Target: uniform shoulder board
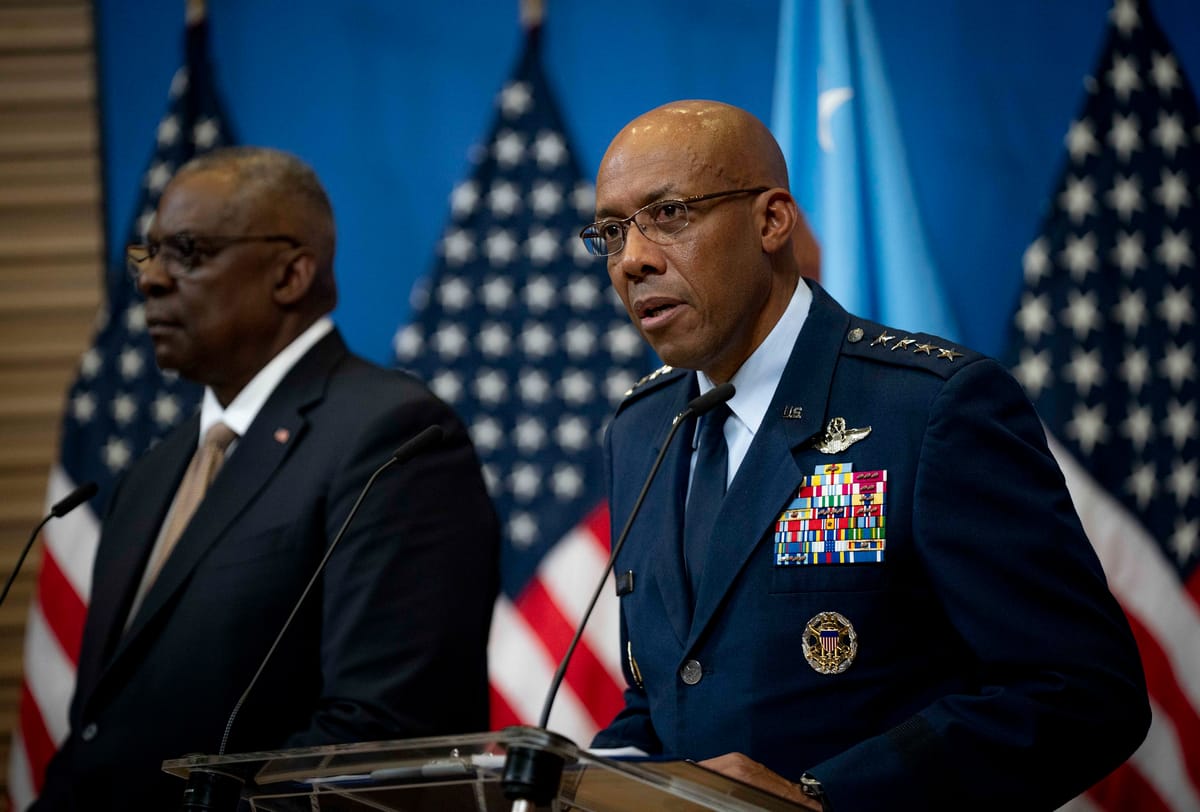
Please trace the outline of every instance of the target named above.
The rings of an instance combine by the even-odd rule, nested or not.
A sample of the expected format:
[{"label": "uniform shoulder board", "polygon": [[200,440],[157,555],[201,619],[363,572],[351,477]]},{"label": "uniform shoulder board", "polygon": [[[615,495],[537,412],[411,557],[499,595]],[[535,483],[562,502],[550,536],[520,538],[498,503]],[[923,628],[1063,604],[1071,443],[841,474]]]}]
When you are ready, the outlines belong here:
[{"label": "uniform shoulder board", "polygon": [[665,381],[675,377],[668,374],[676,371],[671,365],[663,365],[634,383],[632,387],[624,393],[623,397],[627,398],[636,393],[640,394],[643,391],[649,391],[652,387],[648,385],[656,381]]},{"label": "uniform shoulder board", "polygon": [[842,346],[842,354],[898,365],[922,369],[947,378],[966,365],[983,357],[980,353],[955,344],[939,337],[921,333],[910,333],[870,322],[853,319]]}]

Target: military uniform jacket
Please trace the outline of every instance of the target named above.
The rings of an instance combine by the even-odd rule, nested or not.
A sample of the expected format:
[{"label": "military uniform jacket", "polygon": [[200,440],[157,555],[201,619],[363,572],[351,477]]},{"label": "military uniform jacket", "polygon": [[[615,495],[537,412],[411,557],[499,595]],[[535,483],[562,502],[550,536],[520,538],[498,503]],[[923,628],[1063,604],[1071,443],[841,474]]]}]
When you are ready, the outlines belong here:
[{"label": "military uniform jacket", "polygon": [[[806,770],[822,781],[833,809],[1053,808],[1102,777],[1137,747],[1150,723],[1144,681],[1133,637],[1081,527],[1034,410],[1014,380],[996,362],[931,336],[907,334],[850,316],[814,283],[814,300],[767,414],[721,505],[701,582],[690,596],[680,552],[689,454],[686,426],[674,441],[617,561],[627,706],[594,741],[596,747],[627,746],[697,760],[740,751],[795,782]],[[798,552],[777,542],[781,516],[804,502],[799,494],[832,464],[886,485],[873,491],[883,531],[862,556]],[[619,408],[606,438],[613,531],[623,526],[674,417],[696,393],[694,373],[672,370],[636,387]],[[821,635],[809,625],[832,612],[847,622],[822,656]],[[824,433],[836,417],[857,441],[833,454]]]}]

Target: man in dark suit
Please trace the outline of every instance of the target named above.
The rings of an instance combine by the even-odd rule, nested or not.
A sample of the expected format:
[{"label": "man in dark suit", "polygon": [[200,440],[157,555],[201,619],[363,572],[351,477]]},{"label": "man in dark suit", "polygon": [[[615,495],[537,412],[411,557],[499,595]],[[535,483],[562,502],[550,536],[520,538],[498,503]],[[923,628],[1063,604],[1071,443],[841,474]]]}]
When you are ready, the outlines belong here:
[{"label": "man in dark suit", "polygon": [[[136,463],[114,492],[103,525],[70,718],[70,736],[50,765],[38,810],[177,809],[185,784],[160,770],[163,759],[219,751],[233,709],[371,475],[399,446],[432,424],[445,429],[443,442],[380,475],[229,730],[226,752],[477,731],[488,727],[486,643],[497,580],[498,527],[467,432],[451,410],[411,377],[376,367],[350,353],[328,315],[336,303],[333,214],[313,171],[293,156],[259,147],[216,151],[183,167],[166,188],[144,244],[129,251],[158,364],[206,386],[202,410]],[[209,488],[188,520],[185,471],[213,425],[232,442]]]},{"label": "man in dark suit", "polygon": [[605,155],[597,179],[597,221],[581,234],[591,251],[606,256],[612,283],[646,340],[669,366],[637,385],[618,408],[607,438],[613,528],[622,527],[675,415],[696,395],[728,380],[737,390],[730,402],[680,430],[616,564],[627,686],[625,708],[593,744],[691,758],[817,809],[1051,809],[1107,774],[1138,746],[1150,722],[1145,687],[1134,640],[1079,523],[1035,412],[1013,379],[994,361],[937,337],[886,327],[849,315],[817,285],[802,278],[802,264],[815,264],[816,249],[788,188],[785,161],[767,128],[743,110],[712,102],[679,102],[638,117],[617,135]]}]

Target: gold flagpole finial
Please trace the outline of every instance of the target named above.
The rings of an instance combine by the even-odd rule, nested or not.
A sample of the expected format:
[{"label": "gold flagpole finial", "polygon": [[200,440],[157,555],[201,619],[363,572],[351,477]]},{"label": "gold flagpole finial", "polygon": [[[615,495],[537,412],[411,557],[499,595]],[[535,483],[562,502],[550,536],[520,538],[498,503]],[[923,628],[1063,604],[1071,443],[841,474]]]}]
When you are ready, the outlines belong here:
[{"label": "gold flagpole finial", "polygon": [[185,0],[186,12],[186,23],[190,25],[198,23],[204,20],[206,16],[206,4],[205,0]]},{"label": "gold flagpole finial", "polygon": [[544,18],[545,6],[545,0],[520,0],[520,11],[521,23],[526,30],[531,30],[540,26]]}]

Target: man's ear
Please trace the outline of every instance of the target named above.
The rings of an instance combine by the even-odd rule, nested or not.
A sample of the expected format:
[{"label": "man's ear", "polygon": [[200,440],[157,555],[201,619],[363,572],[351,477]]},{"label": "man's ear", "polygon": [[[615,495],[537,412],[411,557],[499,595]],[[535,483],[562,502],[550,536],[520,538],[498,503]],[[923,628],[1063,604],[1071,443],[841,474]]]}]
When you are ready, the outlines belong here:
[{"label": "man's ear", "polygon": [[773,188],[763,194],[761,236],[763,251],[771,255],[786,246],[799,220],[799,212],[795,200],[787,190],[782,188]]},{"label": "man's ear", "polygon": [[282,263],[275,279],[274,294],[276,302],[282,306],[294,306],[306,297],[314,282],[317,272],[317,260],[311,250],[303,246],[292,250],[292,256],[286,263]]}]

